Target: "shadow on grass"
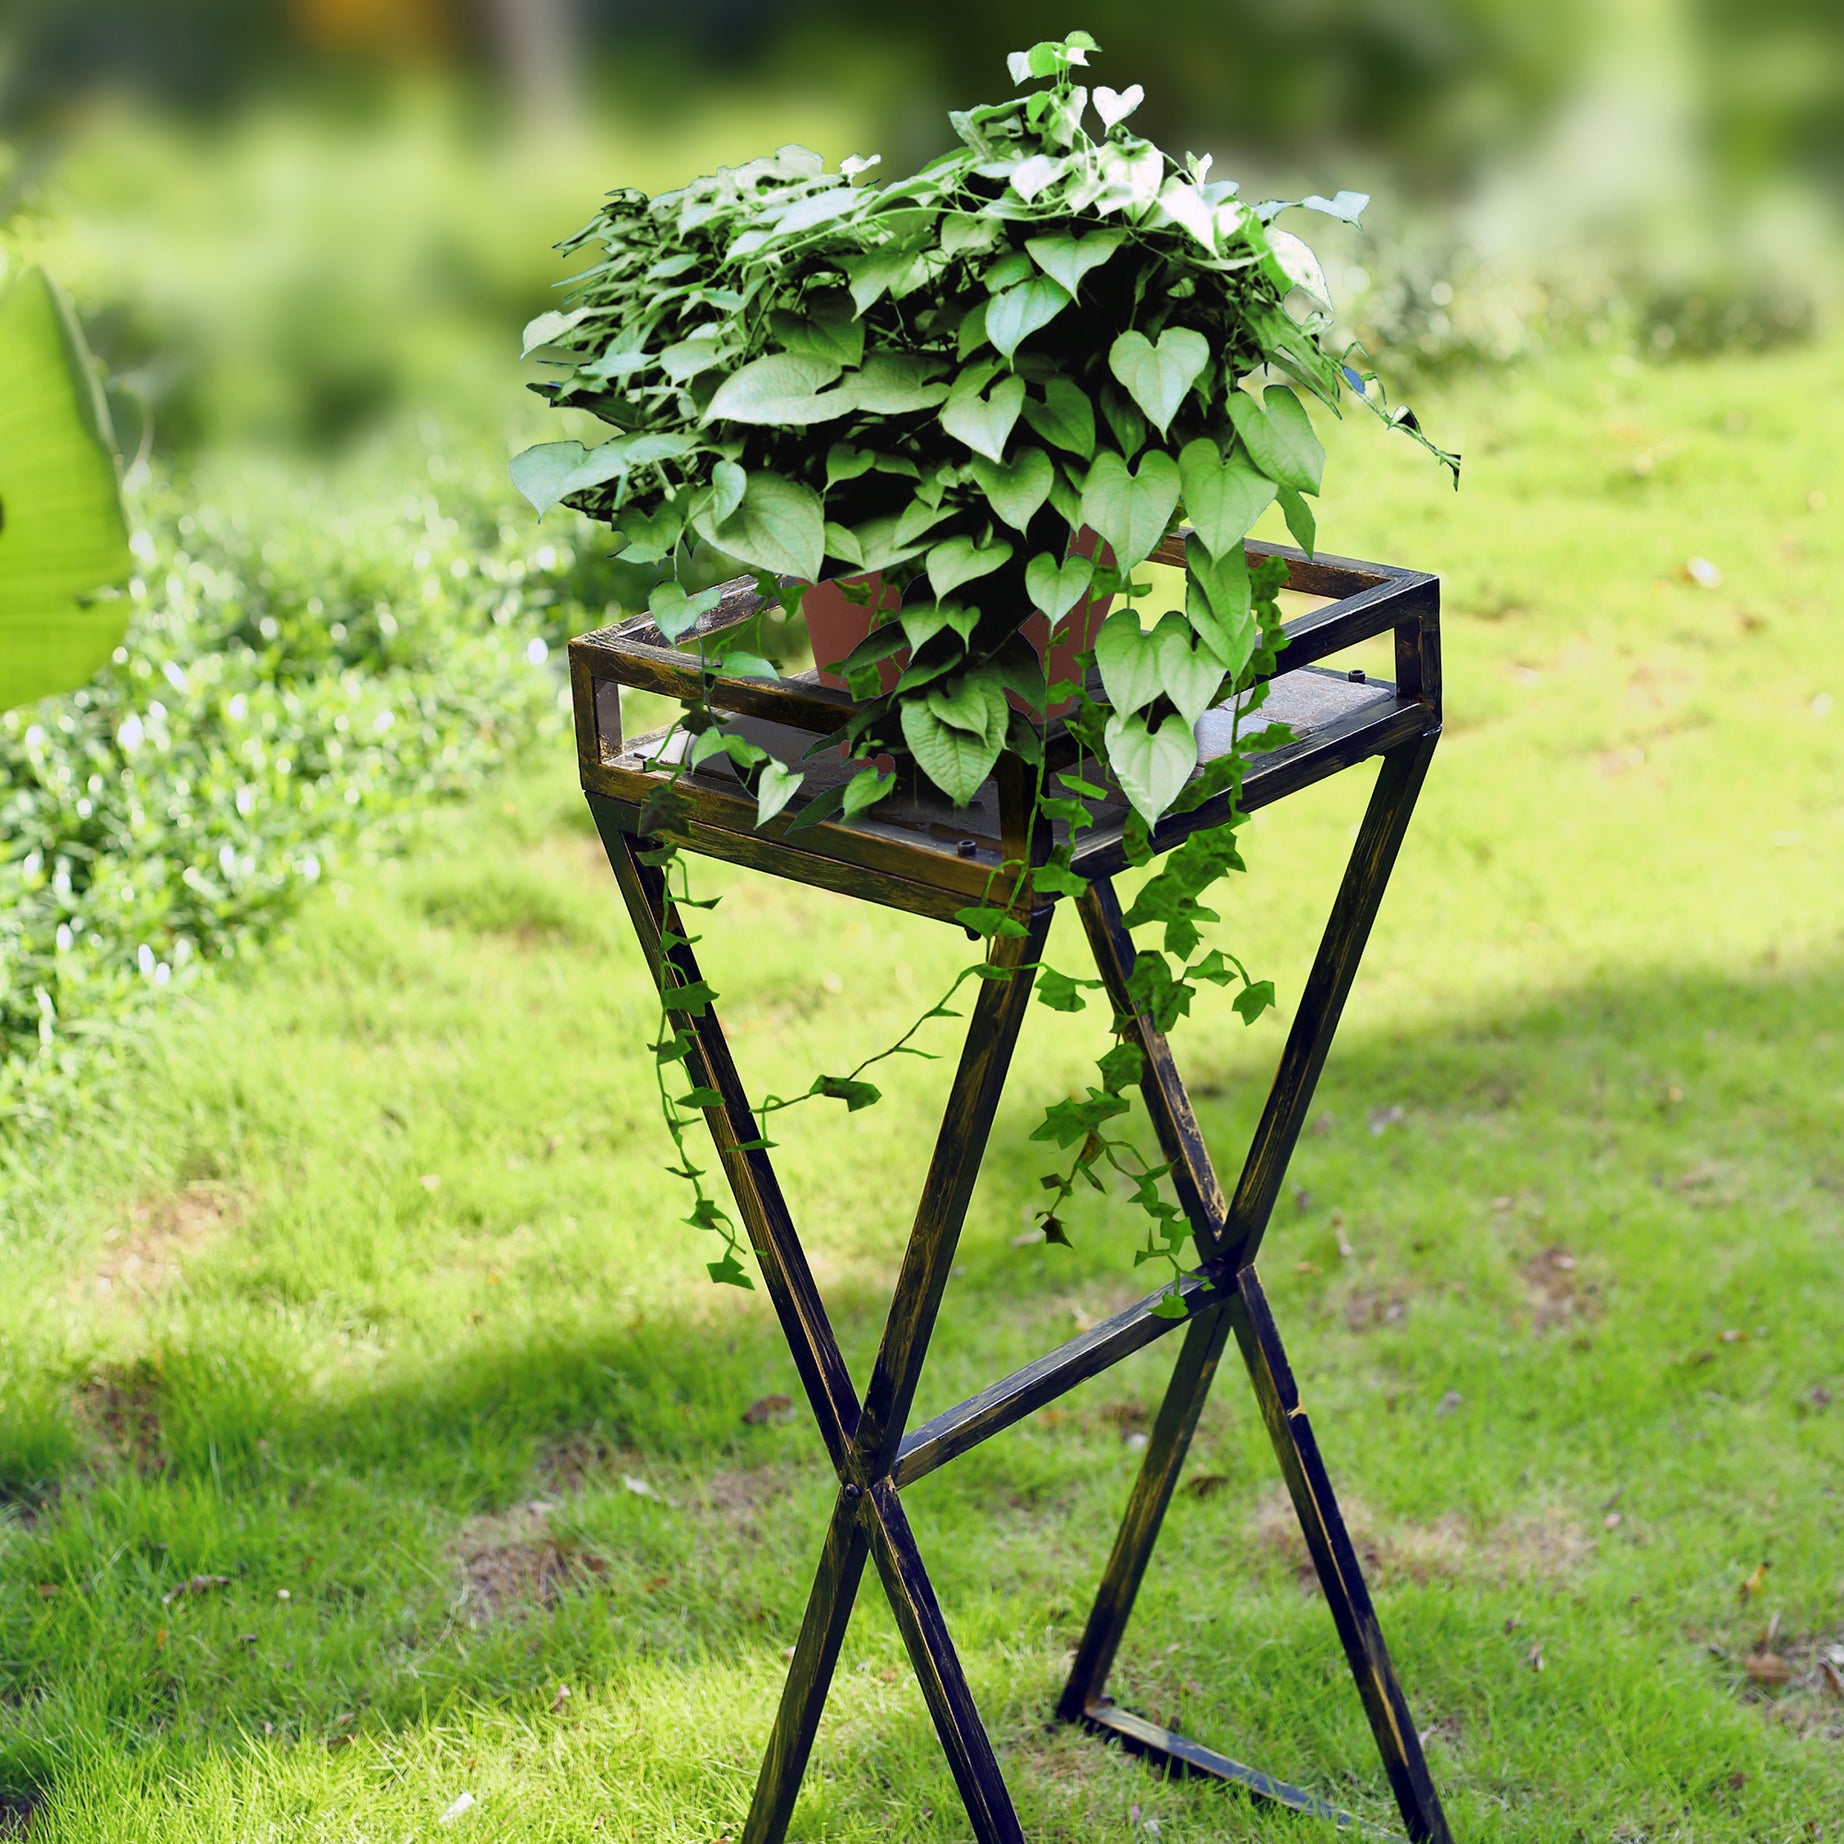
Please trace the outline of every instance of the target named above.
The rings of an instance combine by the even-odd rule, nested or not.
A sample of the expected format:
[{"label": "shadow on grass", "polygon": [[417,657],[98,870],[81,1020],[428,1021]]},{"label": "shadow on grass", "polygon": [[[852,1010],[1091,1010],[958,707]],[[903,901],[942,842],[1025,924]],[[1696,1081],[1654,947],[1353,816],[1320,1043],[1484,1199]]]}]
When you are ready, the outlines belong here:
[{"label": "shadow on grass", "polygon": [[[0,1735],[0,1812],[47,1790],[86,1749],[158,1746],[171,1770],[235,1745],[261,1723],[281,1738],[338,1742],[347,1711],[362,1732],[530,1698],[561,1679],[619,1673],[650,1653],[772,1665],[794,1634],[832,1484],[780,1334],[766,1313],[715,1323],[692,1311],[645,1317],[591,1336],[534,1322],[512,1337],[468,1333],[455,1349],[381,1385],[264,1370],[261,1352],[170,1346],[129,1371],[92,1376],[68,1410],[67,1437],[0,1548],[9,1594],[0,1689],[13,1710]],[[1406,1034],[1355,1035],[1334,1051],[1320,1109],[1335,1125],[1304,1142],[1297,1163],[1327,1195],[1398,1200],[1367,1256],[1384,1267],[1417,1258],[1517,1259],[1509,1238],[1485,1242],[1495,1195],[1548,1188],[1543,1237],[1576,1246],[1629,1216],[1622,1259],[1628,1304],[1598,1330],[1602,1357],[1650,1368],[1661,1329],[1646,1304],[1685,1284],[1676,1263],[1730,1252],[1810,1265],[1812,1246],[1763,1243],[1754,1205],[1835,1228],[1844,1175],[1835,1126],[1844,966],[1742,977],[1662,976],[1548,996],[1533,1005]],[[1120,1238],[1093,1221],[1066,1270],[970,1234],[939,1337],[937,1374],[961,1393],[994,1375],[992,1325],[1042,1332],[1068,1288],[1129,1285]],[[1091,1580],[1131,1462],[1094,1463],[1089,1432],[1042,1435],[1092,1473],[1066,1532],[1033,1527],[1045,1578]],[[468,1605],[466,1544],[545,1542],[595,1563],[560,1591],[511,1611]],[[1531,1418],[1550,1414],[1553,1464],[1597,1436],[1560,1407],[1569,1352],[1549,1346],[1527,1379],[1499,1362],[1502,1396],[1474,1438],[1526,1443]],[[1248,1057],[1213,1065],[1209,1044],[1180,1037],[1180,1061],[1198,1071],[1206,1126],[1219,1147],[1242,1143],[1264,1087]],[[979,1491],[938,1500],[929,1513],[959,1547],[947,1569],[964,1587],[988,1567],[984,1523],[1004,1511],[990,1454]],[[1486,1297],[1395,1333],[1398,1369],[1437,1366],[1474,1313],[1481,1342],[1502,1337],[1502,1304]],[[833,1289],[828,1306],[853,1348],[867,1349],[886,1308],[881,1290],[858,1282]],[[1427,1429],[1407,1426],[1367,1444],[1363,1470],[1416,1477]],[[1311,1339],[1331,1381],[1377,1365],[1361,1329]],[[779,1393],[795,1399],[791,1418],[742,1419],[752,1402]],[[1313,1213],[1290,1202],[1273,1251],[1279,1266],[1285,1240]],[[1036,1578],[997,1570],[986,1591],[1001,1598]],[[1794,1375],[1805,1358],[1789,1335],[1778,1359]],[[1713,1205],[1696,1172],[1723,1173]],[[1002,1143],[994,1159],[1029,1158],[1022,1144]],[[1153,1389],[1170,1358],[1153,1353]]]}]

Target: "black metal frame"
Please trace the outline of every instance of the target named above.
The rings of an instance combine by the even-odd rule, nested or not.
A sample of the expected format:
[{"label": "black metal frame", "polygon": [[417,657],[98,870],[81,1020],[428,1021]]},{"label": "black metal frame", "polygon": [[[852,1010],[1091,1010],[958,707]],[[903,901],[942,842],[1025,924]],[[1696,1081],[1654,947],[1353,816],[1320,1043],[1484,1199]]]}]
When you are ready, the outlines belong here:
[{"label": "black metal frame", "polygon": [[[1357,1822],[1328,1803],[1116,1706],[1105,1686],[1226,1342],[1235,1336],[1410,1839],[1450,1844],[1451,1835],[1258,1276],[1255,1259],[1439,734],[1438,604],[1433,578],[1353,564],[1368,575],[1357,594],[1288,631],[1306,644],[1329,631],[1359,637],[1339,613],[1361,598],[1369,631],[1395,627],[1399,684],[1359,747],[1354,730],[1269,768],[1279,794],[1374,754],[1382,766],[1234,1194],[1220,1187],[1166,1040],[1127,992],[1133,952],[1103,849],[1086,855],[1093,882],[1078,903],[1094,959],[1117,1013],[1145,1053],[1143,1094],[1201,1258],[1181,1287],[1185,1318],[1155,1314],[1156,1292],[914,1429],[910,1410],[1032,986],[1029,977],[981,982],[869,1384],[855,1392],[713,1007],[693,1019],[692,1081],[721,1095],[706,1119],[840,1484],[742,1844],[779,1844],[785,1835],[867,1557],[875,1561],[979,1844],[1022,1844],[1022,1833],[903,1508],[901,1492],[931,1471],[1181,1325],[1182,1346],[1056,1714],[1177,1771],[1234,1781],[1253,1796],[1346,1825]],[[583,775],[597,826],[656,981],[682,985],[700,976],[680,925],[659,870],[643,862],[630,783],[593,776],[587,749]],[[682,811],[670,830],[691,846],[839,888],[788,850],[763,857]],[[996,942],[993,958],[1015,968],[1038,960],[1053,910],[1047,902],[1030,913],[1024,938]],[[596,674],[578,653],[578,714],[595,740]],[[902,891],[879,899],[940,914]]]}]

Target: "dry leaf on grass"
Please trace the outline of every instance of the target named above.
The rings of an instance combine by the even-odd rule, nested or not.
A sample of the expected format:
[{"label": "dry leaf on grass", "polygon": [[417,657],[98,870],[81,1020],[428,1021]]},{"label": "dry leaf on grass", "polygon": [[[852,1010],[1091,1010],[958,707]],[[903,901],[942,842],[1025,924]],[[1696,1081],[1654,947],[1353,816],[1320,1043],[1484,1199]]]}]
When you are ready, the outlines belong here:
[{"label": "dry leaf on grass", "polygon": [[1738,1587],[1738,1598],[1744,1601],[1761,1592],[1772,1564],[1764,1559]]},{"label": "dry leaf on grass", "polygon": [[762,1426],[792,1421],[794,1414],[794,1404],[789,1396],[782,1394],[770,1394],[757,1399],[744,1412],[742,1418],[746,1425]]},{"label": "dry leaf on grass", "polygon": [[1228,1486],[1231,1482],[1229,1475],[1217,1473],[1203,1473],[1195,1476],[1187,1482],[1186,1490],[1191,1494],[1203,1500],[1213,1496]]},{"label": "dry leaf on grass", "polygon": [[1747,1657],[1744,1661],[1744,1669],[1753,1681],[1766,1685],[1782,1685],[1790,1681],[1794,1674],[1792,1667],[1785,1658],[1772,1651],[1763,1651]]}]

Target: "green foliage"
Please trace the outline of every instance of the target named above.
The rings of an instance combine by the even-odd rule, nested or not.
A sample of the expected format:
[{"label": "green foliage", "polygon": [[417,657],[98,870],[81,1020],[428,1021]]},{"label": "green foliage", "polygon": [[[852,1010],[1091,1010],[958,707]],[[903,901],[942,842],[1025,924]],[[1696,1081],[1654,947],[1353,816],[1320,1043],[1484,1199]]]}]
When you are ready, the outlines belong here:
[{"label": "green foliage", "polygon": [[[1309,552],[1325,454],[1295,386],[1335,411],[1347,387],[1381,417],[1383,404],[1329,346],[1325,280],[1310,249],[1273,225],[1286,204],[1249,205],[1201,159],[1173,160],[1126,126],[1143,93],[1095,90],[1099,137],[1086,126],[1091,94],[1077,80],[1096,41],[1080,31],[1009,59],[1019,98],[950,115],[960,148],[884,186],[853,183],[873,162],[851,159],[836,173],[796,146],[653,199],[625,188],[564,248],[587,261],[563,309],[538,317],[524,339],[563,375],[538,390],[559,408],[590,412],[619,432],[600,447],[546,443],[514,461],[514,478],[540,511],[560,499],[617,529],[631,555],[688,568],[671,536],[692,531],[771,581],[878,571],[912,603],[846,663],[859,706],[839,734],[853,759],[906,758],[957,807],[970,803],[1008,748],[1036,769],[1035,812],[1070,822],[1071,834],[1029,887],[1074,896],[1073,840],[1092,810],[1046,787],[1049,692],[1019,635],[1033,611],[1058,621],[1089,591],[1126,597],[1095,643],[1102,697],[1077,686],[1070,730],[1131,804],[1131,850],[1151,857],[1148,832],[1197,782],[1197,720],[1229,693],[1250,693],[1275,656],[1277,577],[1250,578],[1243,539],[1276,497]],[[1158,1252],[1175,1264],[1189,1226],[1156,1189],[1161,1172],[1108,1130],[1138,1074],[1134,1018],[1118,1018],[1098,1089],[1050,1110],[1041,1136],[1077,1152],[1045,1212],[1046,1234],[1064,1236],[1057,1207],[1103,1159],[1132,1176]],[[1141,915],[1195,947],[1202,888],[1240,861],[1226,827],[1154,878]],[[694,738],[673,779],[721,747],[755,774],[759,817],[772,818],[796,792],[796,772],[722,730],[722,715],[702,702],[682,718]],[[1185,601],[1145,629],[1133,574],[1178,528],[1196,500]],[[1162,1031],[1190,1008],[1192,971],[1148,950],[1136,966],[1133,999]],[[789,830],[866,810],[897,784],[868,772],[805,803]],[[691,631],[695,605],[672,580],[655,590],[652,611],[670,639]],[[959,912],[975,938],[1023,937],[1020,917],[987,901]],[[719,1277],[736,1278],[734,1232],[681,1155],[698,1197],[692,1220],[729,1238]],[[1081,1007],[1078,982],[1035,964],[1053,1009]],[[1240,788],[1240,737],[1197,799]],[[1339,220],[1356,221],[1363,196],[1300,201]],[[682,1156],[685,1120],[661,1070],[661,1107]],[[887,691],[872,669],[899,647],[912,657]],[[853,1073],[810,1090],[867,1104]],[[1107,548],[1100,568],[1077,547],[1084,526]],[[1013,977],[992,960],[957,977]],[[1256,375],[1287,377],[1254,395]]]},{"label": "green foliage", "polygon": [[293,522],[260,524],[171,486],[139,500],[126,641],[91,684],[69,696],[0,717],[0,1116],[41,1111],[87,1076],[120,1033],[162,989],[209,961],[260,941],[347,855],[387,845],[396,816],[472,784],[557,717],[559,692],[543,635],[583,621],[557,611],[574,558],[553,543],[538,547],[499,530],[496,506],[411,492],[362,514],[298,499]]},{"label": "green foliage", "polygon": [[115,449],[101,392],[77,319],[64,295],[40,269],[33,269],[0,295],[0,711],[74,688],[107,660],[126,627],[126,605],[112,594],[131,567]]},{"label": "green foliage", "polygon": [[[988,677],[1032,609],[1060,616],[1080,590],[1065,574],[1076,525],[1091,526],[1131,572],[1192,509],[1207,564],[1238,556],[1251,521],[1274,495],[1317,493],[1324,456],[1295,386],[1334,410],[1351,381],[1328,343],[1323,274],[1304,244],[1274,226],[1284,204],[1249,205],[1201,159],[1173,160],[1126,126],[1139,92],[1094,95],[1077,82],[1095,42],[1081,32],[1010,60],[1022,97],[951,115],[961,146],[903,180],[860,184],[864,160],[829,173],[819,157],[795,146],[652,199],[625,188],[565,248],[587,261],[562,309],[532,322],[525,343],[563,374],[539,390],[559,407],[588,411],[619,432],[600,447],[547,443],[518,457],[514,476],[540,509],[561,499],[620,530],[630,552],[665,557],[671,533],[694,532],[754,569],[812,580],[878,568],[899,587],[923,575],[936,598],[954,597],[968,618],[921,675],[869,697],[851,736],[854,754],[908,756],[957,805],[972,797],[1003,744],[1002,725],[946,715]],[[1157,821],[1196,764],[1181,711],[1194,715],[1195,650],[1165,645],[1149,657],[1161,701],[1120,711],[1098,744],[1147,822]],[[1210,595],[1174,615],[1215,652],[1223,640]],[[1343,221],[1357,217],[1361,194],[1301,202]],[[1244,382],[1261,372],[1288,377],[1258,400]]]}]

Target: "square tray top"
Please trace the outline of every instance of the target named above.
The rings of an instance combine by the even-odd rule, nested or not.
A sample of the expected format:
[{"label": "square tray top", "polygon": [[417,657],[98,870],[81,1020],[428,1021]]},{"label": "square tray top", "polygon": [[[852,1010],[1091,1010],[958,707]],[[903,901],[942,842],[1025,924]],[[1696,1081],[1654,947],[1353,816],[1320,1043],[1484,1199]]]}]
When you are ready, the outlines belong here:
[{"label": "square tray top", "polygon": [[[956,808],[920,777],[854,820],[831,819],[790,831],[808,802],[853,772],[835,749],[807,753],[849,719],[857,703],[808,671],[774,680],[716,676],[709,697],[733,728],[805,774],[803,786],[781,813],[758,830],[755,802],[720,754],[672,784],[648,830],[689,850],[944,920],[970,902],[1008,900],[1017,871],[995,872],[1031,857],[1025,833],[1031,773],[1008,754],[966,807]],[[1325,600],[1289,621],[1255,726],[1284,722],[1294,740],[1251,757],[1240,804],[1250,811],[1440,726],[1439,579],[1425,573],[1251,542],[1249,561],[1278,556],[1288,567],[1286,589]],[[641,615],[576,638],[569,646],[581,785],[617,808],[624,823],[637,831],[642,803],[669,783],[686,740],[664,728],[627,740],[621,730],[619,694],[623,686],[690,700],[700,692],[701,666]],[[1090,878],[1124,869],[1126,800],[1118,796],[1096,805],[1097,822],[1082,834],[1074,867]],[[1395,682],[1327,668],[1316,663],[1387,630],[1395,635]],[[686,638],[705,638],[753,615],[761,604],[752,578],[724,584],[721,601]],[[1197,726],[1200,766],[1229,751],[1240,720],[1231,699],[1202,715]],[[1162,820],[1151,836],[1156,853],[1226,817],[1224,797]],[[1183,566],[1183,533],[1178,533],[1150,561]],[[1053,760],[1061,725],[1049,726]]]}]

